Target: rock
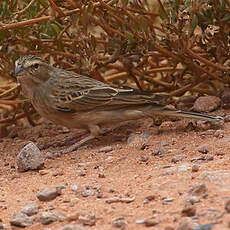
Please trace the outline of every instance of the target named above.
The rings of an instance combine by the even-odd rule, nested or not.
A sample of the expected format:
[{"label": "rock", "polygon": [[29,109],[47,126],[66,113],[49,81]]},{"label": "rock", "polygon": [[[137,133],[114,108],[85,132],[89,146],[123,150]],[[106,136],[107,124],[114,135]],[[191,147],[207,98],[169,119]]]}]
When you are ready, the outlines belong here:
[{"label": "rock", "polygon": [[85,225],[92,226],[96,224],[96,219],[95,215],[87,215],[83,216],[81,214],[78,218],[78,220],[81,224]]},{"label": "rock", "polygon": [[135,197],[126,197],[128,198],[124,197],[126,198],[117,197],[113,197],[111,198],[105,199],[105,202],[110,204],[113,203],[119,203],[117,202],[126,203],[130,203],[134,201],[135,199]]},{"label": "rock", "polygon": [[44,164],[44,158],[41,153],[41,152],[37,146],[33,143],[32,142],[28,144],[20,151],[20,152],[17,157],[17,163],[18,169],[21,173],[22,172],[30,170],[34,170],[42,168]]},{"label": "rock", "polygon": [[59,218],[55,215],[51,213],[47,212],[41,212],[40,222],[44,225],[47,225],[57,221],[58,219]]},{"label": "rock", "polygon": [[20,212],[16,213],[14,213],[10,220],[10,224],[14,226],[21,227],[27,227],[32,225],[33,223],[33,217],[30,217],[24,213]]},{"label": "rock", "polygon": [[214,225],[214,223],[207,223],[209,224],[200,225],[193,227],[193,230],[208,230],[212,229],[212,228]]},{"label": "rock", "polygon": [[91,230],[88,228],[84,227],[80,225],[71,224],[67,224],[58,229],[59,230]]},{"label": "rock", "polygon": [[150,195],[146,197],[143,202],[145,204],[150,203],[148,202],[152,201],[156,199],[156,196],[154,195]]},{"label": "rock", "polygon": [[221,138],[225,137],[224,136],[224,132],[225,134],[224,130],[219,129],[221,130],[216,130],[214,134],[214,137]]},{"label": "rock", "polygon": [[86,175],[86,171],[84,170],[77,170],[76,172],[78,176],[85,176]]},{"label": "rock", "polygon": [[77,184],[71,184],[70,187],[70,189],[76,193],[79,191],[79,188]]},{"label": "rock", "polygon": [[105,153],[110,152],[114,149],[110,146],[106,146],[101,148],[100,147],[99,152],[104,152]]},{"label": "rock", "polygon": [[175,199],[174,198],[168,197],[169,198],[165,198],[162,200],[162,204],[166,205],[167,204],[170,202],[171,202]]},{"label": "rock", "polygon": [[184,163],[184,164],[178,166],[178,167],[177,171],[180,172],[186,172],[188,170],[189,166],[189,164],[188,163]]},{"label": "rock", "polygon": [[193,204],[198,203],[200,202],[200,198],[197,196],[188,196],[187,199],[187,203],[189,203],[193,205]]},{"label": "rock", "polygon": [[225,117],[224,115],[224,122],[230,122],[230,115],[226,115]]},{"label": "rock", "polygon": [[89,188],[85,188],[85,189],[82,193],[83,198],[84,197],[92,196],[96,193],[91,189]]},{"label": "rock", "polygon": [[146,227],[151,227],[156,225],[159,224],[159,220],[155,218],[150,218],[152,219],[145,219],[144,223]]},{"label": "rock", "polygon": [[195,185],[190,189],[189,193],[190,195],[199,196],[203,195],[203,194],[207,193],[207,188],[205,184],[203,183]]},{"label": "rock", "polygon": [[143,145],[146,145],[146,141],[147,142],[150,135],[150,133],[149,132],[145,132],[141,134],[132,134],[128,137],[127,141],[128,145],[133,146],[131,147],[136,147],[141,149]]},{"label": "rock", "polygon": [[182,213],[182,216],[189,216],[187,217],[195,216],[196,212],[196,209],[194,205],[188,204],[187,204],[184,209],[183,209],[181,213]]},{"label": "rock", "polygon": [[192,220],[192,219],[188,217],[184,217],[179,224],[179,226],[175,229],[178,230],[193,230],[195,226],[195,225]]},{"label": "rock", "polygon": [[105,178],[105,176],[104,172],[100,172],[98,175],[99,178]]},{"label": "rock", "polygon": [[21,210],[21,212],[29,216],[32,216],[37,214],[38,212],[38,207],[37,206],[33,204],[31,204],[24,206]]},{"label": "rock", "polygon": [[230,213],[230,200],[228,200],[225,204],[225,210],[228,212],[226,213]]},{"label": "rock", "polygon": [[127,223],[124,218],[125,217],[119,217],[112,220],[112,225],[117,228],[121,228],[122,230],[125,229],[125,228],[127,224]]},{"label": "rock", "polygon": [[206,144],[202,144],[204,145],[199,146],[197,150],[198,150],[198,152],[205,154],[206,154],[210,151],[208,150],[209,146]]},{"label": "rock", "polygon": [[185,155],[177,155],[173,157],[171,161],[173,162],[171,163],[176,163],[183,160],[185,157]]},{"label": "rock", "polygon": [[38,192],[36,196],[37,196],[37,198],[41,201],[49,201],[54,199],[58,196],[60,195],[60,191],[57,190],[59,189],[45,189],[42,191]]},{"label": "rock", "polygon": [[193,108],[194,111],[201,112],[210,112],[216,110],[220,105],[221,101],[219,97],[213,96],[202,96],[198,98],[195,102]]},{"label": "rock", "polygon": [[140,161],[146,163],[144,162],[148,162],[149,158],[148,156],[141,156]]},{"label": "rock", "polygon": [[192,172],[198,172],[200,167],[198,164],[194,164],[192,167]]}]

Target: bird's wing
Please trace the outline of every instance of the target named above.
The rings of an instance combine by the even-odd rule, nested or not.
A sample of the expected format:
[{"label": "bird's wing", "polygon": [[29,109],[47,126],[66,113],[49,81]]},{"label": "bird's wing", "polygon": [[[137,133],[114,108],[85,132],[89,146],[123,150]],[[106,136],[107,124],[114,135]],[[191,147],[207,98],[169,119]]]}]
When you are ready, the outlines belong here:
[{"label": "bird's wing", "polygon": [[121,89],[112,87],[107,84],[98,81],[85,76],[81,76],[71,72],[68,72],[68,74],[61,72],[58,79],[54,77],[50,80],[49,84],[55,85],[50,93],[49,98],[51,99],[52,105],[55,109],[62,111],[70,112],[79,111],[84,111],[93,109],[98,108],[103,108],[105,109],[111,107],[115,108],[130,105],[138,105],[148,103],[155,104],[159,104],[163,97],[157,94],[153,94],[136,91],[132,89]]}]

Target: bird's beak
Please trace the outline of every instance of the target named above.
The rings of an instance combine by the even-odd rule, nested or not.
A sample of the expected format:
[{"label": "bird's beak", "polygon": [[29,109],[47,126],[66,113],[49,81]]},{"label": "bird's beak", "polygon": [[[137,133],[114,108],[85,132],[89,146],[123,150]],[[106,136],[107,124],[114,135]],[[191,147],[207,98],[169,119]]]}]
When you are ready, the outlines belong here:
[{"label": "bird's beak", "polygon": [[16,65],[15,70],[15,77],[17,77],[22,70],[23,70],[22,65]]}]

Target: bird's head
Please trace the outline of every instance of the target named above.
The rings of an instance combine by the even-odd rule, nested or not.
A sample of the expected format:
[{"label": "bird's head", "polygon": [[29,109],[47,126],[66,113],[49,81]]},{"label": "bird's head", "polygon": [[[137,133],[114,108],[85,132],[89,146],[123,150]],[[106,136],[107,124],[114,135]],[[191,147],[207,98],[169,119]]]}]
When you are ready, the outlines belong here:
[{"label": "bird's head", "polygon": [[20,84],[24,93],[29,97],[28,93],[32,93],[30,91],[34,90],[49,79],[50,75],[50,72],[52,67],[48,64],[40,57],[32,55],[28,55],[20,58],[15,62],[15,76]]}]

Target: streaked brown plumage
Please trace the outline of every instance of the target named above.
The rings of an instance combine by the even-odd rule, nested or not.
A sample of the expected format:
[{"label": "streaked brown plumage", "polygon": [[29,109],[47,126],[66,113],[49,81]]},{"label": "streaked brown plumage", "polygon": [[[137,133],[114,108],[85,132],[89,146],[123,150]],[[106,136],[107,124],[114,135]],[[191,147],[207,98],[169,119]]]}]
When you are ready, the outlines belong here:
[{"label": "streaked brown plumage", "polygon": [[58,124],[71,128],[88,129],[92,135],[98,135],[100,132],[100,126],[104,124],[117,123],[122,121],[138,119],[144,117],[153,117],[155,114],[160,115],[178,116],[220,122],[223,118],[198,113],[169,109],[161,104],[162,96],[157,94],[145,93],[130,89],[121,89],[112,87],[107,84],[98,81],[88,77],[79,75],[75,73],[54,67],[48,64],[40,57],[30,55],[18,59],[15,64],[15,73],[18,81],[21,85],[23,93],[30,99],[33,105],[40,115]]}]

